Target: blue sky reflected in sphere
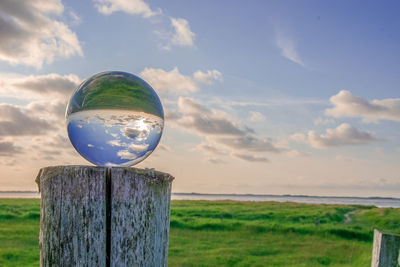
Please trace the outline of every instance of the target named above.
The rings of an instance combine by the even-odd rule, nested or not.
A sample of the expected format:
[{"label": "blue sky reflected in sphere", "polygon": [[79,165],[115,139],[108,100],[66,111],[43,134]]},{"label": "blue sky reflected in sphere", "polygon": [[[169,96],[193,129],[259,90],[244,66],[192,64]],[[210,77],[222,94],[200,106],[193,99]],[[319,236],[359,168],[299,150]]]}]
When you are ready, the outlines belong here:
[{"label": "blue sky reflected in sphere", "polygon": [[96,75],[83,82],[74,93],[68,104],[66,116],[68,136],[75,149],[87,160],[99,166],[122,166],[127,167],[139,163],[150,155],[159,143],[164,125],[164,117],[161,103],[155,91],[143,80],[131,74],[122,72],[104,72]]}]

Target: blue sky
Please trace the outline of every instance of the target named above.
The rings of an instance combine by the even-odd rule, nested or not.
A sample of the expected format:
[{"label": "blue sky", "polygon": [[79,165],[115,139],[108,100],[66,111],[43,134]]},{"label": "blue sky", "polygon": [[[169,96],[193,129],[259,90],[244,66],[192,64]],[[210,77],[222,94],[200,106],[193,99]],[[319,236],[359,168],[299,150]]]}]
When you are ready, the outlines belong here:
[{"label": "blue sky", "polygon": [[385,196],[400,197],[400,97],[399,93],[400,39],[398,10],[400,5],[397,1],[387,1],[383,4],[373,1],[170,1],[122,0],[68,1],[48,0],[37,3],[7,0],[0,3],[0,98],[0,190],[35,190],[34,178],[39,168],[50,165],[89,164],[76,153],[67,138],[63,116],[68,98],[81,81],[99,72],[110,70],[126,71],[140,76],[152,85],[162,100],[166,115],[166,126],[160,145],[152,155],[136,167],[154,167],[175,176],[173,191],[178,192]]}]

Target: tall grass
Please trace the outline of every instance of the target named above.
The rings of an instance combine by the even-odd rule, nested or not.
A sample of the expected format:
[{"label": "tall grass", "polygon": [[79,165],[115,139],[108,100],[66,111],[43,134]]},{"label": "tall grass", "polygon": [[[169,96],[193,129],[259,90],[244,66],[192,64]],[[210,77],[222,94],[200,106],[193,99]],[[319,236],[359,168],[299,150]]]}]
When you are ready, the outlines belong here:
[{"label": "tall grass", "polygon": [[[176,266],[324,266],[370,266],[373,232],[373,228],[400,234],[400,209],[385,209],[373,207],[334,205],[315,205],[291,203],[261,202],[203,201],[172,201],[169,253],[169,266]],[[39,252],[38,241],[40,208],[39,199],[0,199],[0,266],[39,266]],[[352,222],[346,224],[344,215],[352,211]]]}]

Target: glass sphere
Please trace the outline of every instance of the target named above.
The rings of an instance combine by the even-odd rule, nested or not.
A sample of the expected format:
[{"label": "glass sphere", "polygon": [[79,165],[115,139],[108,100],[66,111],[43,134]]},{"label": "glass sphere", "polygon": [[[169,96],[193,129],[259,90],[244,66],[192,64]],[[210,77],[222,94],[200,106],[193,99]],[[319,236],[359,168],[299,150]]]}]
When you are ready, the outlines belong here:
[{"label": "glass sphere", "polygon": [[85,159],[99,166],[119,166],[128,167],[140,162],[149,156],[158,144],[161,137],[164,125],[164,114],[161,102],[153,88],[143,80],[136,76],[128,73],[116,71],[110,71],[97,74],[86,80],[76,89],[68,103],[66,113],[66,120],[69,139],[75,148]]}]

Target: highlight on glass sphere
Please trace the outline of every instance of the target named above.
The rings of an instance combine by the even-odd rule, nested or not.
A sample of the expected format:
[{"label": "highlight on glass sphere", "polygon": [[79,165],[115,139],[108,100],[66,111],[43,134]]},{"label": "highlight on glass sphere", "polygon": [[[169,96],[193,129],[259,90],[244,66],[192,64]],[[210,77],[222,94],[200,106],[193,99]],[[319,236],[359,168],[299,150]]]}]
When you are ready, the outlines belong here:
[{"label": "highlight on glass sphere", "polygon": [[68,136],[75,149],[87,160],[99,166],[114,166],[129,167],[142,161],[150,155],[159,143],[164,125],[164,115],[162,105],[158,96],[151,86],[137,76],[125,72],[111,71],[97,74],[82,83],[73,94],[67,106],[66,117]]}]

